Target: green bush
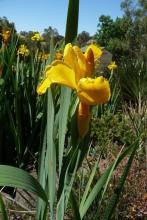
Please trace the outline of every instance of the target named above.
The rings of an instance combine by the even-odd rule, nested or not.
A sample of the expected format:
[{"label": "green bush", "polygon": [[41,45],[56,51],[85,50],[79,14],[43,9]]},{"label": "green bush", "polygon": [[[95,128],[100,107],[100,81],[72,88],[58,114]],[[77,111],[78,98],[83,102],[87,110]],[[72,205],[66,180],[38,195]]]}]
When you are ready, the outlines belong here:
[{"label": "green bush", "polygon": [[132,129],[130,129],[131,125],[128,118],[122,113],[120,112],[116,113],[115,115],[109,112],[106,112],[105,114],[100,117],[102,118],[94,118],[92,119],[91,128],[91,137],[93,145],[93,146],[97,146],[101,153],[102,151],[103,155],[103,156],[107,156],[107,154],[111,151],[117,152],[123,145],[126,145],[127,146],[131,144],[135,138],[134,134]]}]

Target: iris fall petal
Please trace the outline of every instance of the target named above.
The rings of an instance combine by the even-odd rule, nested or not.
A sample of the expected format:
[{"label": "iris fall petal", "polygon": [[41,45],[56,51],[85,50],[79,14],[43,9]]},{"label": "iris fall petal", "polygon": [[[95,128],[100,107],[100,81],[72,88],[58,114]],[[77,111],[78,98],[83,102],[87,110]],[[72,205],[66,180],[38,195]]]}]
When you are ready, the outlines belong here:
[{"label": "iris fall petal", "polygon": [[40,94],[40,95],[45,93],[47,89],[48,88],[54,83],[64,85],[73,89],[76,89],[75,74],[75,72],[67,65],[61,61],[56,61],[52,63],[52,66],[50,66],[47,68],[46,69],[46,78],[38,85],[37,89],[37,93]]},{"label": "iris fall petal", "polygon": [[82,102],[89,105],[93,105],[105,103],[109,101],[110,97],[110,88],[108,80],[101,76],[94,79],[90,78],[84,78],[79,81],[78,86],[77,93],[81,102]]}]

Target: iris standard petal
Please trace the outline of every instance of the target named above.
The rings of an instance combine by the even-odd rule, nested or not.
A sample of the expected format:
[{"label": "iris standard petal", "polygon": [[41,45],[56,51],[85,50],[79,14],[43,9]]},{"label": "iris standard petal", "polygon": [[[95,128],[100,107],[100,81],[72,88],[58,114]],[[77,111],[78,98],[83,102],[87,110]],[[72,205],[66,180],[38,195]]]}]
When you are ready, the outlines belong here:
[{"label": "iris standard petal", "polygon": [[85,76],[89,77],[93,77],[95,64],[94,61],[94,55],[92,49],[89,49],[87,52],[87,58],[86,56],[87,66],[87,75]]},{"label": "iris standard petal", "polygon": [[68,43],[65,47],[63,56],[65,64],[66,63],[67,64],[75,71],[77,70],[77,57],[74,51],[71,43]]},{"label": "iris standard petal", "polygon": [[110,98],[110,88],[108,80],[101,76],[94,79],[90,78],[84,78],[79,81],[77,90],[77,94],[81,102],[86,103],[84,104],[91,105],[100,104],[108,102]]},{"label": "iris standard petal", "polygon": [[75,46],[73,46],[73,49],[77,58],[77,63],[76,76],[77,82],[82,78],[86,77],[87,73],[87,64],[86,59],[83,53],[79,47]]},{"label": "iris standard petal", "polygon": [[93,52],[94,56],[94,60],[96,63],[97,59],[99,59],[100,58],[103,52],[102,52],[101,48],[98,47],[93,44],[92,44],[88,46],[85,52],[85,56],[87,57],[88,51],[91,49]]},{"label": "iris standard petal", "polygon": [[85,103],[80,102],[78,108],[78,113],[77,120],[78,126],[78,130],[80,137],[82,137],[83,138],[87,133],[89,129],[89,125],[91,117],[90,109],[89,105],[83,104]]},{"label": "iris standard petal", "polygon": [[67,65],[61,61],[56,61],[52,63],[52,65],[47,67],[46,70],[46,78],[38,85],[37,89],[37,93],[41,95],[42,94],[46,92],[47,88],[48,88],[52,85],[51,84],[55,83],[59,84],[64,85],[73,89],[76,89],[77,87],[75,80],[75,72]]},{"label": "iris standard petal", "polygon": [[87,74],[87,68],[86,59],[83,53],[80,48],[76,46],[71,46],[73,45],[69,43],[69,44],[66,45],[64,51],[64,62],[67,64],[75,71],[76,81],[77,82],[82,78],[86,76]]}]

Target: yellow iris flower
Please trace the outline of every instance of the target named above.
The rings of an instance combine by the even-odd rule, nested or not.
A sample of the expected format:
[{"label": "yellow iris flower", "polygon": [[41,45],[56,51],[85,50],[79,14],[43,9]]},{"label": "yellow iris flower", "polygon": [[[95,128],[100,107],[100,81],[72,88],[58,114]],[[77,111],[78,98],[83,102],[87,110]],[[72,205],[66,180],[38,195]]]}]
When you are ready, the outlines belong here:
[{"label": "yellow iris flower", "polygon": [[108,66],[109,71],[110,70],[113,70],[117,68],[117,66],[115,62],[116,61],[112,61]]},{"label": "yellow iris flower", "polygon": [[35,33],[34,36],[31,37],[31,40],[34,41],[38,42],[43,41],[43,37],[38,33]]},{"label": "yellow iris flower", "polygon": [[46,92],[47,88],[48,88],[54,83],[64,85],[73,89],[77,91],[77,96],[79,97],[78,116],[77,115],[78,120],[77,125],[78,123],[79,136],[84,137],[88,130],[91,116],[90,106],[93,105],[105,103],[109,101],[110,97],[110,88],[108,80],[101,76],[94,78],[94,72],[95,64],[102,54],[102,50],[94,45],[89,45],[84,54],[78,46],[72,46],[69,42],[65,47],[63,55],[63,61],[53,61],[51,65],[47,66],[45,71],[46,75],[44,80],[38,85],[37,92],[40,95]]},{"label": "yellow iris flower", "polygon": [[22,46],[21,44],[17,52],[17,55],[20,55],[25,57],[29,55],[29,49],[27,47],[27,45],[26,47],[23,43]]},{"label": "yellow iris flower", "polygon": [[8,30],[2,32],[2,36],[4,43],[7,43],[10,37],[11,32]]},{"label": "yellow iris flower", "polygon": [[37,59],[38,57],[38,61],[43,61],[41,62],[48,60],[48,59],[50,55],[51,54],[40,52],[39,53]]}]

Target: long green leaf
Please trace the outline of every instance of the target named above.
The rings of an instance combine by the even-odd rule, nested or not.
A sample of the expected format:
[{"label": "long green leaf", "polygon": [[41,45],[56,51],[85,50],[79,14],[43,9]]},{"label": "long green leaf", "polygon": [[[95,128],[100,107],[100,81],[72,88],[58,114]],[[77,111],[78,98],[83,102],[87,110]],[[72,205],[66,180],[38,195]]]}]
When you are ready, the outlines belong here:
[{"label": "long green leaf", "polygon": [[65,203],[65,194],[64,190],[63,190],[59,200],[57,204],[56,219],[56,220],[60,220],[64,219],[64,215]]},{"label": "long green leaf", "polygon": [[115,168],[121,153],[122,153],[122,151],[124,147],[125,146],[123,146],[117,156],[117,157],[114,162],[112,166],[108,176],[107,179],[106,184],[105,182],[104,190],[103,190],[99,204],[100,205],[103,199],[104,195],[106,191],[111,178],[114,170]]},{"label": "long green leaf", "polygon": [[119,199],[120,193],[121,193],[126,179],[132,163],[133,161],[134,156],[138,146],[139,146],[138,142],[134,147],[134,148],[125,167],[123,172],[120,178],[117,186],[115,190],[114,189],[114,194],[112,196],[108,205],[105,210],[104,215],[102,219],[103,220],[109,220],[114,210],[114,209],[116,206]]},{"label": "long green leaf", "polygon": [[41,198],[47,203],[48,203],[48,200],[45,192],[42,187],[39,183],[35,178],[25,171],[15,167],[4,165],[0,165],[0,186],[7,186],[19,188],[23,189],[27,191],[29,191],[36,194]]},{"label": "long green leaf", "polygon": [[59,175],[60,175],[62,164],[64,148],[65,137],[66,133],[68,116],[68,112],[70,103],[71,91],[69,88],[61,88],[60,105],[59,122],[59,150],[58,148],[59,154]]},{"label": "long green leaf", "polygon": [[[83,208],[80,213],[82,219],[86,213],[88,209],[91,205],[94,200],[103,187],[107,181],[108,176],[109,178],[109,174],[111,171],[111,169],[113,165],[113,162],[112,165],[110,165],[100,178],[99,178],[97,182],[88,196],[84,204]],[[136,144],[136,143],[138,140],[134,143],[122,153],[119,157],[115,166],[115,169],[125,156],[129,154],[132,150],[133,145]]]},{"label": "long green leaf", "polygon": [[79,0],[69,0],[68,11],[66,25],[65,42],[65,44],[70,43],[72,43],[75,39],[77,35],[78,27],[78,23],[79,7]]},{"label": "long green leaf", "polygon": [[[73,157],[70,162],[68,167],[67,170],[65,177],[65,187],[64,185],[65,189],[65,208],[67,207],[68,203],[68,202],[72,188],[75,178],[76,173],[78,166],[80,158],[81,152],[81,151],[79,148],[78,151],[75,151]],[[73,170],[71,174],[70,172],[70,167],[72,164],[73,160],[75,161],[75,165]],[[74,156],[76,156],[76,161],[74,157]]]},{"label": "long green leaf", "polygon": [[75,196],[73,190],[71,190],[70,197],[70,199],[74,213],[74,214],[75,217],[73,217],[77,220],[81,220],[80,213],[79,212],[79,208],[77,204],[77,202],[75,198]]},{"label": "long green leaf", "polygon": [[[68,203],[68,199],[69,199],[72,187],[75,177],[75,176],[77,169],[80,157],[81,151],[77,148],[72,156],[69,161],[65,172],[65,177],[62,178],[64,178],[61,189],[62,191],[59,198],[60,198],[57,205],[57,220],[62,220],[64,216],[64,212],[66,208]],[[72,173],[70,173],[70,167],[74,159],[75,163],[75,165],[74,169]],[[76,156],[76,160],[75,162],[75,158]]]},{"label": "long green leaf", "polygon": [[83,195],[82,198],[80,205],[80,213],[82,209],[86,200],[89,190],[90,192],[90,187],[93,180],[94,176],[96,172],[97,166],[98,166],[97,162],[96,162],[93,168],[91,173],[87,184]]},{"label": "long green leaf", "polygon": [[[39,168],[38,178],[41,185],[45,190],[46,186],[47,178],[46,176],[44,166],[45,168],[45,163],[46,147],[46,129],[45,129],[43,141],[42,148],[41,157],[40,155],[39,163],[40,167]],[[42,220],[46,219],[45,216],[47,213],[46,214],[47,208],[47,204],[43,202],[40,198],[38,198],[37,205],[37,210],[36,217],[38,220]]]},{"label": "long green leaf", "polygon": [[48,91],[47,113],[47,150],[45,160],[45,170],[48,180],[48,184],[49,198],[51,219],[54,219],[54,209],[53,211],[55,198],[56,184],[56,152],[54,140],[53,134],[54,124],[54,106],[52,93],[50,88]]}]

